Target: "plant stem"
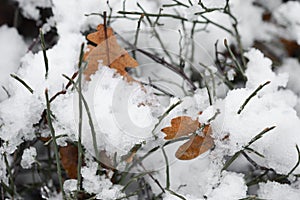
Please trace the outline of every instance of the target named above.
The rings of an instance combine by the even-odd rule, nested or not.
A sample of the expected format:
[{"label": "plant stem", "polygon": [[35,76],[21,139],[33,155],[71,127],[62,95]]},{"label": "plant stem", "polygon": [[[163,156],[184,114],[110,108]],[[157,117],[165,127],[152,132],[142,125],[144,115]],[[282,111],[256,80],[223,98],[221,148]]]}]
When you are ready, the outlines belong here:
[{"label": "plant stem", "polygon": [[45,74],[45,79],[49,78],[48,77],[48,73],[49,69],[48,60],[46,52],[46,48],[44,36],[41,28],[40,30],[40,37],[41,45],[43,53],[44,60],[46,73]]},{"label": "plant stem", "polygon": [[257,94],[262,88],[270,83],[270,81],[265,82],[264,84],[260,85],[259,86],[245,101],[239,109],[237,113],[238,114],[240,114],[247,104],[251,99],[252,98],[257,95]]},{"label": "plant stem", "polygon": [[224,43],[224,44],[230,55],[232,59],[235,64],[237,69],[241,74],[242,75],[244,80],[247,80],[247,76],[246,78],[244,70],[243,68],[240,64],[236,57],[229,46],[228,47],[227,41],[225,38]]},{"label": "plant stem", "polygon": [[107,18],[107,14],[105,10],[103,13],[104,18],[103,16],[104,22],[104,33],[105,37],[106,49],[107,65],[108,66],[110,67],[110,52],[109,47],[110,49],[109,45],[107,31],[107,24],[106,22]]},{"label": "plant stem", "polygon": [[[183,17],[177,15],[167,14],[161,14],[163,13],[157,14],[152,13],[140,12],[134,12],[122,11],[117,12],[120,14],[131,15],[139,15],[143,14],[148,17],[168,17],[176,19],[179,19],[185,21],[189,21],[189,20]],[[199,21],[195,20],[192,22],[197,23],[202,23],[204,24],[208,22],[204,21]]]},{"label": "plant stem", "polygon": [[153,54],[142,49],[137,48],[137,47],[130,43],[126,40],[119,34],[118,33],[119,38],[128,45],[134,50],[138,51],[143,54],[150,58],[156,62],[164,66],[174,72],[180,76],[185,80],[187,81],[190,86],[193,90],[196,90],[197,88],[192,81],[184,72],[181,68],[175,66],[164,60],[164,59],[157,56]]},{"label": "plant stem", "polygon": [[166,189],[168,190],[170,187],[170,178],[169,167],[169,163],[168,158],[164,149],[164,147],[160,148],[162,149],[163,154],[166,164]]},{"label": "plant stem", "polygon": [[75,82],[70,78],[67,76],[63,74],[63,78],[64,77],[70,81],[81,97],[82,99],[82,101],[86,110],[87,115],[89,120],[89,124],[91,129],[92,138],[93,142],[93,146],[95,154],[95,157],[97,161],[99,164],[98,166],[100,170],[100,161],[98,149],[97,145],[96,132],[94,126],[94,125],[89,108],[89,107],[86,100],[85,99],[81,91],[79,91],[78,87],[77,87]]},{"label": "plant stem", "polygon": [[63,199],[66,199],[65,194],[63,187],[62,175],[59,156],[58,150],[58,146],[56,141],[55,132],[55,131],[52,124],[51,114],[50,103],[48,95],[48,91],[46,88],[45,93],[47,108],[47,119],[48,125],[50,129],[53,141],[54,146],[54,150],[56,159],[57,170],[60,187],[60,188],[62,192]]},{"label": "plant stem", "polygon": [[165,189],[168,191],[173,195],[178,197],[179,198],[183,200],[186,200],[186,198],[181,195],[180,195],[173,191],[169,189]]},{"label": "plant stem", "polygon": [[250,142],[239,151],[234,154],[229,160],[227,160],[223,167],[221,171],[226,170],[233,162],[233,161],[237,159],[240,154],[243,154],[244,150],[248,148],[248,147],[259,139],[262,138],[263,135],[271,130],[275,128],[275,126],[270,127],[266,128],[263,130],[253,138],[250,141]]},{"label": "plant stem", "polygon": [[[137,25],[136,34],[135,35],[134,46],[137,46],[138,38],[140,30],[141,23],[143,19],[144,15],[142,14],[139,19]],[[133,51],[133,58],[136,59],[136,53],[137,52]]]},{"label": "plant stem", "polygon": [[296,164],[292,169],[287,175],[288,176],[292,174],[296,169],[299,165],[300,163],[300,151],[298,145],[296,145],[296,147],[298,155],[298,160]]},{"label": "plant stem", "polygon": [[82,90],[82,86],[81,82],[82,78],[82,65],[84,50],[84,43],[82,43],[80,52],[78,68],[79,73],[78,78],[79,102],[79,113],[78,132],[78,157],[77,176],[77,185],[76,198],[78,198],[78,191],[82,190],[81,189],[81,176],[82,158],[83,153],[82,144],[82,97],[80,94]]},{"label": "plant stem", "polygon": [[24,86],[25,86],[25,87],[29,92],[33,94],[33,89],[31,89],[31,87],[23,80],[16,75],[12,74],[10,74],[10,76],[18,81]]}]

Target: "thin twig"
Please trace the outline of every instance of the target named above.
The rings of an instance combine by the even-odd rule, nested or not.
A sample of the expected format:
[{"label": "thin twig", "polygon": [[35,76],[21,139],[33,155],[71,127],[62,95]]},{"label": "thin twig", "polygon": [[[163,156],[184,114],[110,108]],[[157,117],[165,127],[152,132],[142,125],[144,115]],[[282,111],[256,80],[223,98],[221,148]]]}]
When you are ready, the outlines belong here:
[{"label": "thin twig", "polygon": [[261,131],[261,132],[251,139],[249,143],[242,148],[243,149],[237,152],[228,160],[227,160],[222,169],[222,171],[227,169],[233,162],[234,161],[238,158],[239,155],[243,153],[245,149],[246,149],[252,144],[258,140],[263,137],[264,134],[270,131],[276,127],[274,126],[266,128],[265,129]]},{"label": "thin twig", "polygon": [[170,187],[170,178],[169,167],[169,163],[168,158],[164,149],[164,147],[161,148],[162,150],[166,165],[166,189],[169,189]]},{"label": "thin twig", "polygon": [[[158,180],[154,178],[155,177],[151,174],[153,173],[148,173],[148,174],[150,177],[158,186],[162,191],[164,194],[165,192],[165,190],[164,189]],[[143,164],[141,163],[138,164],[143,168],[143,170],[147,171]]]},{"label": "thin twig", "polygon": [[[120,14],[131,15],[139,15],[143,14],[148,17],[167,17],[171,18],[178,19],[185,21],[189,21],[189,20],[183,17],[177,15],[169,14],[161,14],[163,13],[159,14],[150,13],[136,12],[121,11],[117,12]],[[208,22],[204,21],[193,20],[194,23],[200,23],[204,24]]]},{"label": "thin twig", "polygon": [[16,194],[16,190],[15,186],[14,179],[12,171],[11,166],[9,166],[9,162],[8,161],[6,152],[5,151],[2,155],[4,159],[4,164],[5,162],[7,172],[9,176],[9,178],[8,178],[10,182],[9,183],[10,188],[12,197],[13,200],[14,198],[14,197]]},{"label": "thin twig", "polygon": [[[139,19],[137,25],[136,34],[135,35],[134,46],[137,46],[138,38],[140,30],[141,23],[143,19],[144,15],[142,14]],[[137,52],[133,51],[133,58],[136,59],[136,53]]]},{"label": "thin twig", "polygon": [[82,101],[84,105],[89,121],[89,123],[91,130],[93,145],[94,150],[95,154],[95,157],[98,163],[99,163],[98,167],[100,168],[100,161],[97,143],[96,134],[95,128],[94,125],[89,108],[88,104],[83,95],[79,90],[75,83],[72,79],[67,76],[63,74],[63,78],[64,77],[70,81],[73,85],[74,87],[77,91],[80,96],[81,94]]},{"label": "thin twig", "polygon": [[186,198],[179,194],[178,194],[175,192],[169,189],[165,189],[168,191],[173,195],[178,197],[179,198],[183,200],[186,200]]},{"label": "thin twig", "polygon": [[48,73],[49,69],[48,60],[46,52],[46,47],[45,42],[44,35],[42,31],[42,29],[40,29],[40,38],[41,44],[43,55],[45,66],[45,71],[46,69],[45,75],[45,79],[49,78],[48,77]]},{"label": "thin twig", "polygon": [[107,21],[106,12],[105,10],[103,13],[104,18],[103,16],[104,22],[104,33],[105,35],[106,49],[107,65],[110,67],[110,54],[109,45],[107,31],[107,26],[106,19]]},{"label": "thin twig", "polygon": [[300,151],[298,145],[296,145],[296,148],[298,156],[298,160],[296,164],[292,169],[287,175],[288,176],[292,174],[296,169],[299,165],[300,163]]},{"label": "thin twig", "polygon": [[126,40],[119,34],[116,33],[122,41],[132,48],[134,50],[138,51],[143,54],[150,58],[156,62],[164,66],[174,72],[180,76],[185,80],[187,81],[190,86],[193,90],[196,90],[197,88],[192,81],[184,72],[183,70],[178,67],[175,66],[164,60],[164,59],[157,56],[153,54],[142,49],[137,48],[137,47],[130,43]]},{"label": "thin twig", "polygon": [[58,150],[58,146],[56,141],[55,132],[55,131],[52,124],[51,114],[50,103],[48,95],[48,91],[46,88],[45,93],[45,95],[47,107],[47,118],[48,126],[49,126],[53,141],[55,157],[56,157],[56,163],[58,176],[60,187],[60,188],[62,192],[63,199],[66,199],[65,194],[63,187],[62,175],[59,156]]},{"label": "thin twig", "polygon": [[243,68],[240,64],[236,57],[229,46],[228,47],[227,41],[228,40],[224,39],[224,44],[230,55],[232,59],[235,64],[237,69],[241,74],[242,75],[244,80],[247,80],[247,76],[246,78],[244,70]]},{"label": "thin twig", "polygon": [[82,109],[82,96],[80,95],[82,92],[82,83],[81,85],[82,77],[82,64],[84,52],[84,43],[82,43],[80,52],[78,68],[79,73],[78,77],[79,103],[79,113],[78,132],[78,156],[77,175],[77,191],[76,198],[78,195],[78,191],[82,190],[81,189],[81,176],[82,158],[83,154],[82,143],[82,114],[83,116]]},{"label": "thin twig", "polygon": [[10,76],[18,81],[24,86],[25,86],[25,87],[29,92],[33,94],[33,89],[31,89],[31,87],[23,80],[16,75],[12,74],[10,74]]},{"label": "thin twig", "polygon": [[152,83],[150,79],[149,83],[141,82],[140,83],[144,85],[149,86],[161,92],[170,97],[176,97],[174,95],[165,90],[161,88],[160,88]]},{"label": "thin twig", "polygon": [[263,84],[259,85],[259,87],[248,97],[239,109],[237,113],[238,114],[240,114],[247,104],[253,97],[257,95],[257,94],[262,88],[270,83],[270,81],[268,81]]},{"label": "thin twig", "polygon": [[276,126],[271,126],[273,127],[268,127],[263,130],[253,138],[251,140],[244,148],[247,148],[248,147],[259,139],[263,137],[264,134],[274,129]]}]

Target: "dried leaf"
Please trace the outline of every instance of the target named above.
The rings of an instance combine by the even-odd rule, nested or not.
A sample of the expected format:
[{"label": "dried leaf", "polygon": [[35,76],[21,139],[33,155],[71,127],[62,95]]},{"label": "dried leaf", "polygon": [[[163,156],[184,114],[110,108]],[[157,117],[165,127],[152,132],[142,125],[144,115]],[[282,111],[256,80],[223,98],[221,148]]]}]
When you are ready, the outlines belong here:
[{"label": "dried leaf", "polygon": [[[207,125],[203,128],[202,133],[203,135],[194,134],[190,137],[188,141],[179,147],[175,154],[176,157],[181,160],[188,160],[193,159],[205,152],[209,150],[214,146],[214,142],[212,137],[211,136],[211,129],[210,125]],[[184,136],[188,135],[195,132],[199,129],[201,125],[198,121],[199,120],[192,120],[192,118],[187,116],[178,116],[180,117],[173,118],[171,121],[171,125],[170,127],[166,127],[160,130],[166,134],[165,139],[169,140],[170,139],[175,139]]]},{"label": "dried leaf", "polygon": [[114,166],[111,158],[108,156],[106,151],[105,150],[101,150],[99,153],[100,157],[101,166],[106,169],[114,169]]},{"label": "dried leaf", "polygon": [[133,160],[138,150],[141,148],[142,144],[140,143],[136,144],[130,149],[130,150],[127,154],[122,156],[122,160],[123,160],[128,163],[131,163]]},{"label": "dried leaf", "polygon": [[171,121],[171,125],[172,126],[163,128],[161,131],[165,133],[166,135],[164,139],[173,139],[188,135],[189,134],[195,132],[200,126],[200,122],[199,124],[198,120],[192,120],[192,118],[187,116],[178,116],[180,117],[173,118]]},{"label": "dried leaf", "polygon": [[284,38],[280,38],[280,41],[283,45],[288,55],[288,56],[293,57],[299,57],[300,53],[300,47],[297,42],[297,41],[292,40],[288,40]]},{"label": "dried leaf", "polygon": [[61,163],[67,174],[69,178],[74,179],[78,178],[77,177],[77,173],[78,157],[78,147],[71,144],[66,145],[68,146],[60,147],[59,151],[60,155]]},{"label": "dried leaf", "polygon": [[211,130],[210,126],[206,126],[204,130],[203,131],[204,136],[194,135],[185,143],[179,147],[175,154],[176,157],[181,160],[190,160],[195,158],[209,150],[213,147],[214,143],[213,139],[211,136]]},{"label": "dried leaf", "polygon": [[107,37],[106,39],[104,25],[100,24],[97,28],[97,32],[89,34],[87,37],[88,40],[96,44],[98,46],[94,47],[91,45],[88,46],[89,50],[85,55],[84,58],[88,63],[86,70],[84,72],[86,80],[90,80],[90,76],[95,73],[98,69],[99,61],[102,61],[102,64],[110,67],[116,69],[118,73],[130,80],[131,80],[130,76],[127,74],[126,69],[128,67],[137,67],[138,65],[137,61],[130,56],[127,51],[120,47],[114,34],[112,28],[108,27],[106,28],[107,33]]}]

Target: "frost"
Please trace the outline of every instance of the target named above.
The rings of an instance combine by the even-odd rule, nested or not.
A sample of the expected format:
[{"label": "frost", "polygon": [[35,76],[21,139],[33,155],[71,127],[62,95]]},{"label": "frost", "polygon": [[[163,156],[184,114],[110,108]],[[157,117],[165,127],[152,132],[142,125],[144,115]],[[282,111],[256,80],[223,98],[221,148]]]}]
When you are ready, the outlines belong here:
[{"label": "frost", "polygon": [[22,157],[21,164],[21,165],[24,169],[28,169],[31,168],[32,165],[36,160],[37,153],[35,148],[34,147],[30,147],[30,148],[24,150]]}]

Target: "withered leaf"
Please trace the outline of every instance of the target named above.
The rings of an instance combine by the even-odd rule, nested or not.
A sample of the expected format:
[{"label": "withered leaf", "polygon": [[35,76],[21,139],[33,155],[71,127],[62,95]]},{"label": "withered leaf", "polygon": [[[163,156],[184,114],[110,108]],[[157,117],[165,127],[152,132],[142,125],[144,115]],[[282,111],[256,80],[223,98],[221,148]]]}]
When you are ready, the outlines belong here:
[{"label": "withered leaf", "polygon": [[[176,157],[181,160],[189,160],[193,159],[197,157],[203,153],[209,150],[214,146],[214,142],[211,136],[211,129],[210,125],[205,125],[202,131],[202,135],[194,134],[190,136],[189,140],[179,147],[175,154]],[[196,120],[192,120],[192,118],[187,116],[179,116],[171,120],[171,126],[163,128],[164,129],[160,130],[166,134],[165,139],[169,140],[170,139],[175,139],[184,136],[188,135],[195,132],[200,128],[201,124]]]},{"label": "withered leaf", "polygon": [[102,167],[106,169],[114,169],[114,166],[111,158],[110,158],[105,150],[101,150],[99,153],[100,156],[99,156],[101,164]]},{"label": "withered leaf", "polygon": [[108,27],[106,28],[107,35],[105,35],[105,29],[103,24],[99,24],[97,28],[97,32],[89,34],[87,37],[88,40],[96,44],[98,46],[94,47],[92,45],[88,45],[89,52],[88,50],[84,56],[84,60],[88,62],[87,68],[84,72],[86,80],[90,80],[90,76],[95,73],[98,69],[99,61],[101,61],[103,65],[116,69],[118,73],[125,77],[129,80],[131,80],[130,76],[127,74],[126,69],[128,67],[137,67],[138,65],[137,61],[130,56],[127,51],[120,47],[114,34],[112,28]]},{"label": "withered leaf", "polygon": [[293,57],[299,57],[300,53],[300,47],[297,42],[298,41],[293,40],[289,40],[284,38],[280,38],[280,41],[283,45],[288,55],[288,56]]},{"label": "withered leaf", "polygon": [[59,150],[60,155],[61,163],[67,174],[69,178],[74,179],[78,178],[77,177],[77,173],[78,157],[78,150],[77,146],[70,144],[69,144],[66,146],[60,147]]},{"label": "withered leaf", "polygon": [[185,143],[179,147],[175,154],[176,157],[181,160],[190,160],[195,158],[209,150],[213,147],[214,143],[213,139],[211,136],[211,130],[210,126],[207,126],[207,128],[204,128],[203,132],[204,136],[194,135]]},{"label": "withered leaf", "polygon": [[180,117],[173,118],[171,121],[171,125],[172,126],[163,128],[161,131],[165,133],[166,135],[164,139],[173,139],[188,135],[189,134],[195,132],[200,126],[200,122],[199,124],[198,120],[192,120],[192,118],[187,116],[178,116]]}]

